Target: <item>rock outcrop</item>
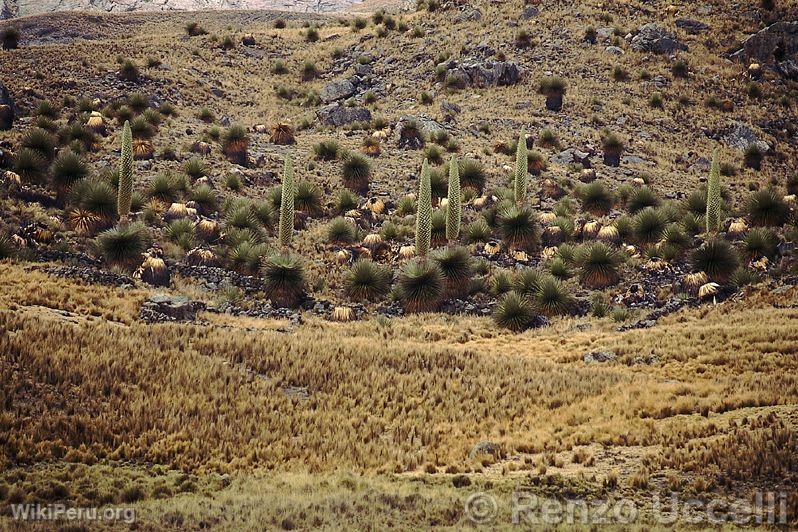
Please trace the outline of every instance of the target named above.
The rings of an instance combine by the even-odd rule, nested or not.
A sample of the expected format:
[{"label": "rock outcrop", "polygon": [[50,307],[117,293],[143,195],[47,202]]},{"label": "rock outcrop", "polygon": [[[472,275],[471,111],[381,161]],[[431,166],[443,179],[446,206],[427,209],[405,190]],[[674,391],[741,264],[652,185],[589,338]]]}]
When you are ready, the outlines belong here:
[{"label": "rock outcrop", "polygon": [[444,69],[447,82],[461,88],[470,87],[484,88],[488,87],[513,85],[519,82],[523,74],[522,68],[512,61],[495,61],[487,59],[468,58],[461,61],[452,60],[442,63]]},{"label": "rock outcrop", "polygon": [[748,64],[757,63],[769,65],[786,78],[798,80],[798,21],[787,22],[781,21],[767,27],[743,41],[741,49],[731,56]]},{"label": "rock outcrop", "polygon": [[679,51],[684,51],[688,49],[686,45],[677,40],[675,36],[657,24],[649,23],[644,25],[639,29],[638,34],[633,37],[631,42],[631,46],[635,51],[644,52],[649,52],[659,54],[670,54]]},{"label": "rock outcrop", "polygon": [[360,107],[349,107],[341,105],[337,103],[333,103],[320,108],[316,111],[316,115],[323,124],[338,127],[350,124],[356,122],[367,122],[371,120],[371,113],[368,109]]}]

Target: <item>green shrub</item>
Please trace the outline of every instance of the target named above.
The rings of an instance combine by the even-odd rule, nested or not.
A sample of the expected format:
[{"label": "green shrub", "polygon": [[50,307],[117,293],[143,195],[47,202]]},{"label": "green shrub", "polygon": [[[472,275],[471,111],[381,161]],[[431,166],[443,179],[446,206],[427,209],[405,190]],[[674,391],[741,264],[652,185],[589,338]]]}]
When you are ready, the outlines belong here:
[{"label": "green shrub", "polygon": [[32,128],[23,135],[20,140],[20,146],[35,151],[43,158],[49,160],[54,156],[56,143],[55,137],[47,130],[40,128]]},{"label": "green shrub", "polygon": [[549,275],[543,275],[537,291],[534,296],[535,308],[541,313],[547,316],[564,315],[569,314],[574,309],[576,302],[575,298],[571,295],[565,286],[557,279]]},{"label": "green shrub", "polygon": [[335,209],[338,214],[343,214],[350,210],[356,209],[358,205],[358,197],[353,192],[345,188],[339,190],[336,195],[335,202]]},{"label": "green shrub", "polygon": [[691,264],[694,271],[702,271],[706,273],[711,280],[718,282],[726,282],[739,265],[739,259],[736,252],[728,242],[720,238],[715,238],[703,243],[705,244],[693,251],[691,258]]},{"label": "green shrub", "polygon": [[265,259],[262,272],[266,296],[271,300],[274,305],[282,307],[296,307],[304,299],[306,288],[305,269],[299,257],[287,254],[278,254]]},{"label": "green shrub", "polygon": [[433,256],[433,260],[437,265],[443,276],[445,287],[445,293],[449,297],[461,298],[467,296],[471,285],[473,270],[472,260],[468,250],[462,247],[447,247],[436,252]]},{"label": "green shrub", "polygon": [[100,255],[110,264],[129,268],[141,262],[141,255],[148,247],[150,243],[150,236],[145,226],[139,223],[121,225],[103,232],[96,238],[96,246]]},{"label": "green shrub", "polygon": [[633,190],[629,196],[626,203],[627,208],[630,213],[635,214],[649,207],[659,207],[660,201],[656,194],[648,187],[643,187],[638,189]]},{"label": "green shrub", "polygon": [[513,206],[503,210],[499,215],[497,221],[497,226],[502,238],[508,247],[518,249],[530,249],[538,244],[541,233],[539,223],[537,217],[531,209],[521,207]]},{"label": "green shrub", "polygon": [[604,216],[611,210],[614,203],[613,194],[604,183],[598,181],[594,181],[580,187],[578,194],[583,210],[591,213],[596,216]]},{"label": "green shrub", "polygon": [[575,262],[578,266],[580,281],[589,288],[600,289],[617,284],[619,280],[618,266],[623,261],[616,251],[602,242],[593,242],[582,246],[576,250]]},{"label": "green shrub", "polygon": [[781,227],[787,220],[789,209],[781,194],[774,189],[769,188],[754,192],[748,199],[746,203],[747,212],[752,224],[756,226],[773,227]]},{"label": "green shrub", "polygon": [[337,158],[340,150],[339,143],[335,140],[325,140],[314,145],[313,149],[316,159],[321,160],[333,160]]},{"label": "green shrub", "polygon": [[518,332],[525,330],[533,324],[537,316],[533,304],[528,298],[511,291],[503,296],[497,305],[494,311],[494,321],[498,326]]},{"label": "green shrub", "polygon": [[228,258],[233,269],[241,273],[250,274],[256,273],[269,250],[265,244],[260,244],[254,238],[250,238],[251,234],[244,232],[235,236],[236,242],[231,242],[231,247]]},{"label": "green shrub", "polygon": [[342,170],[342,180],[345,187],[359,194],[364,194],[368,192],[369,185],[369,181],[371,174],[371,164],[366,156],[351,151],[346,157],[343,163]]},{"label": "green shrub", "polygon": [[479,218],[466,227],[464,238],[466,243],[472,244],[475,243],[484,243],[489,241],[492,235],[492,231],[490,227],[484,219],[485,218]]},{"label": "green shrub", "polygon": [[392,276],[390,268],[375,263],[369,260],[359,260],[353,264],[345,279],[345,291],[347,296],[357,301],[372,300],[379,298],[388,292]]},{"label": "green shrub", "polygon": [[96,178],[84,178],[73,185],[70,191],[70,198],[69,203],[75,207],[96,215],[106,221],[113,219],[117,213],[117,193],[114,188],[108,181]]},{"label": "green shrub", "polygon": [[62,151],[56,158],[51,168],[51,174],[54,183],[59,190],[65,190],[77,181],[90,175],[90,171],[88,166],[80,156],[70,151]]},{"label": "green shrub", "polygon": [[633,229],[635,237],[640,243],[652,243],[660,240],[667,226],[668,222],[660,210],[650,207],[646,207],[635,215],[633,219]]},{"label": "green shrub", "polygon": [[425,312],[437,310],[444,295],[445,285],[444,277],[436,262],[425,259],[421,257],[410,262],[402,269],[397,282],[397,295],[407,312]]},{"label": "green shrub", "polygon": [[759,258],[763,256],[771,258],[776,254],[779,241],[777,236],[772,230],[762,227],[755,228],[748,232],[743,239],[743,247],[747,256],[751,258]]},{"label": "green shrub", "polygon": [[206,171],[205,164],[203,160],[197,157],[193,157],[185,163],[184,168],[184,172],[191,178],[195,180],[206,175]]},{"label": "green shrub", "polygon": [[341,216],[330,221],[327,227],[327,241],[334,243],[351,243],[355,241],[357,237],[357,228],[349,221]]}]

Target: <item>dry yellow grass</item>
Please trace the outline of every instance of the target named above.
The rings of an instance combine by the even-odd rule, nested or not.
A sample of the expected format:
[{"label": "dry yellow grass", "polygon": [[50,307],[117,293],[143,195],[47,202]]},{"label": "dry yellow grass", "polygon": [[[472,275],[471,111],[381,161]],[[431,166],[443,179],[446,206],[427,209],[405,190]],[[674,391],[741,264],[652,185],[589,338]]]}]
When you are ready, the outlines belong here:
[{"label": "dry yellow grass", "polygon": [[[794,464],[758,435],[765,429],[787,443],[795,439],[796,366],[795,308],[775,308],[773,303],[795,301],[795,288],[780,296],[754,292],[746,300],[675,314],[651,330],[616,333],[608,322],[591,320],[586,330],[575,329],[578,320],[558,320],[552,328],[515,335],[496,331],[487,320],[418,316],[383,323],[368,321],[340,324],[312,320],[289,333],[277,332],[270,322],[208,315],[209,325],[146,325],[135,320],[137,291],[76,285],[4,263],[0,278],[5,287],[0,316],[4,413],[0,419],[4,469],[40,463],[154,463],[200,475],[203,483],[229,472],[242,482],[259,471],[296,471],[316,479],[344,469],[366,477],[410,473],[434,484],[458,472],[515,484],[542,471],[598,491],[608,476],[619,474],[621,488],[635,493],[649,489],[636,478],[673,471],[685,488],[722,492],[742,480],[781,483],[794,489]],[[617,364],[585,366],[580,357],[585,351],[610,348],[620,356]],[[501,450],[496,456],[469,456],[479,441],[494,441]],[[661,358],[660,365],[634,365],[633,356],[653,354]],[[115,323],[85,317],[107,314],[120,301]],[[69,310],[70,317],[43,311],[38,305]],[[153,488],[144,486],[142,496],[148,499]],[[692,449],[712,449],[708,456]]]}]

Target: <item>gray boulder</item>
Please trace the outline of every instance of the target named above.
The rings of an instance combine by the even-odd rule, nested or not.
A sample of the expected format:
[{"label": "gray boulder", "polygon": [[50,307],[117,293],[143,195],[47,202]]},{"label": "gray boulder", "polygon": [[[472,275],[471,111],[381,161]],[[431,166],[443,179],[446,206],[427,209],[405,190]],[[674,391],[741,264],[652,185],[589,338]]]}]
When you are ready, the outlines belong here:
[{"label": "gray boulder", "polygon": [[756,144],[762,152],[766,152],[770,150],[770,145],[759,137],[757,133],[748,125],[741,122],[734,122],[728,127],[721,131],[721,140],[726,143],[729,147],[743,151],[747,149],[749,145]]},{"label": "gray boulder", "polygon": [[732,54],[733,58],[749,63],[754,62],[771,65],[784,76],[791,79],[798,79],[798,21],[783,21],[773,24],[750,36],[743,41],[741,50]]},{"label": "gray boulder", "polygon": [[639,52],[649,52],[659,54],[670,54],[677,51],[683,51],[688,50],[688,46],[678,41],[674,35],[655,23],[649,23],[644,25],[639,29],[638,34],[632,38],[632,49]]},{"label": "gray boulder", "polygon": [[538,8],[534,6],[526,6],[523,11],[521,17],[524,20],[528,20],[538,16],[540,12]]},{"label": "gray boulder", "polygon": [[455,85],[463,88],[470,86],[482,88],[513,85],[519,82],[523,73],[522,68],[512,61],[495,61],[486,59],[469,58],[459,62],[453,60],[444,64],[447,78]]},{"label": "gray boulder", "polygon": [[611,352],[601,351],[595,351],[584,354],[583,359],[585,363],[601,363],[614,361],[617,358],[615,354]]},{"label": "gray boulder", "polygon": [[323,124],[338,127],[350,124],[356,122],[366,122],[370,121],[372,117],[369,110],[361,107],[349,107],[343,106],[337,103],[333,103],[320,108],[316,111],[316,115]]},{"label": "gray boulder", "polygon": [[205,304],[199,301],[193,301],[183,296],[176,296],[165,294],[157,294],[149,297],[143,304],[140,310],[140,317],[144,320],[150,322],[179,321],[191,321],[195,319],[198,312],[205,310]]},{"label": "gray boulder", "polygon": [[356,86],[351,79],[343,79],[331,82],[321,89],[319,96],[322,101],[326,104],[352,96],[356,91]]}]

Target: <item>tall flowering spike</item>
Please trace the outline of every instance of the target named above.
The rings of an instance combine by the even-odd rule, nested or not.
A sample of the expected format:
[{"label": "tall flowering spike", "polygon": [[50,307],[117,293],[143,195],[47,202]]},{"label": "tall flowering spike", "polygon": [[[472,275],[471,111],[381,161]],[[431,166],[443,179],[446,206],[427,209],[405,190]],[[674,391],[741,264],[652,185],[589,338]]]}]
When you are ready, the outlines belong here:
[{"label": "tall flowering spike", "polygon": [[516,203],[520,206],[524,204],[526,200],[527,191],[528,159],[525,130],[523,128],[518,139],[516,154],[516,163],[514,173],[514,192]]},{"label": "tall flowering spike", "polygon": [[708,182],[706,208],[706,225],[707,233],[715,233],[720,230],[721,220],[721,196],[720,173],[718,158],[718,150],[716,149],[714,153]]},{"label": "tall flowering spike", "polygon": [[459,170],[459,166],[456,158],[453,154],[449,167],[448,196],[446,224],[446,237],[449,242],[454,241],[458,239],[460,230],[461,220],[461,194]]},{"label": "tall flowering spike", "polygon": [[295,187],[293,175],[293,168],[290,156],[286,157],[283,173],[281,188],[281,201],[278,233],[280,246],[286,247],[290,245],[292,239],[294,224],[294,201]]},{"label": "tall flowering spike", "polygon": [[119,170],[118,201],[118,213],[120,218],[123,222],[127,222],[129,215],[132,201],[133,167],[132,132],[129,121],[125,121],[123,128],[121,146],[121,154]]},{"label": "tall flowering spike", "polygon": [[431,179],[429,165],[427,159],[425,159],[422,166],[419,189],[416,222],[416,251],[419,256],[425,257],[429,250],[431,242],[431,229],[432,215],[431,192]]}]

